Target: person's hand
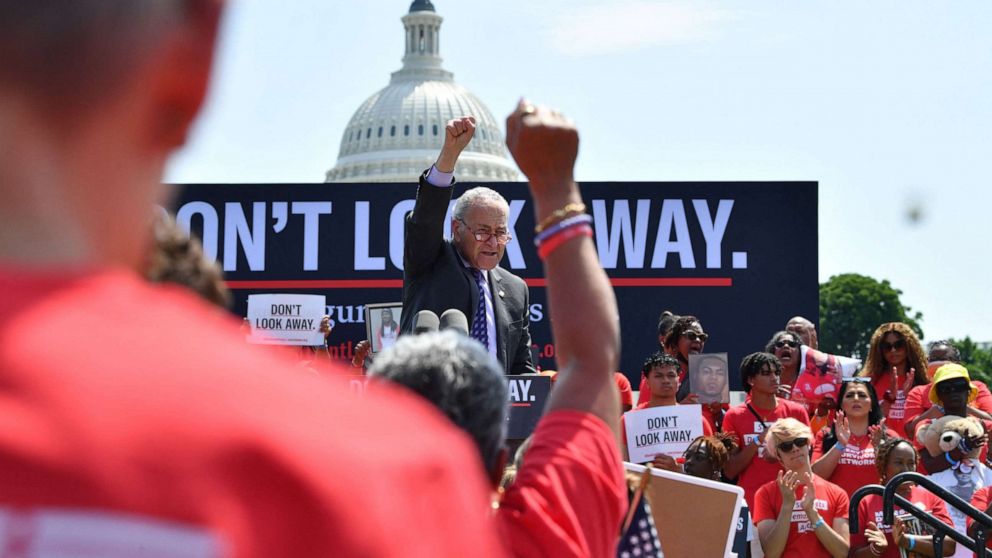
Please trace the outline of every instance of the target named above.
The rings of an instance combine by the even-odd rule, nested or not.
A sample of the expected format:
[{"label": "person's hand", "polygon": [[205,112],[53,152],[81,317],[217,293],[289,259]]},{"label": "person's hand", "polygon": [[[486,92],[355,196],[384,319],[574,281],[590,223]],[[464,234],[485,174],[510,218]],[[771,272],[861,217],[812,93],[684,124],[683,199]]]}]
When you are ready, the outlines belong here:
[{"label": "person's hand", "polygon": [[371,349],[371,344],[369,340],[361,340],[355,347],[352,362],[352,366],[359,368],[363,368],[368,355]]},{"label": "person's hand", "polygon": [[325,341],[329,337],[333,328],[331,325],[331,320],[329,315],[324,315],[321,320],[319,327],[319,331],[323,333]]},{"label": "person's hand", "polygon": [[905,526],[904,522],[896,515],[894,518],[892,529],[892,536],[894,544],[898,547],[903,547],[908,545],[908,541],[905,540],[906,537]]},{"label": "person's hand", "polygon": [[791,471],[784,471],[780,470],[777,475],[776,481],[783,499],[783,507],[789,509],[793,509],[796,499],[796,487],[800,485],[801,480],[798,473]]},{"label": "person's hand", "polygon": [[835,430],[837,441],[840,445],[845,446],[847,445],[850,439],[851,432],[848,419],[843,411],[839,411],[836,413],[835,424]]},{"label": "person's hand", "polygon": [[[864,534],[870,546],[874,546],[876,551],[872,554],[883,555],[888,546],[887,539],[883,531],[873,522],[868,522]],[[895,526],[893,529],[893,537],[898,546],[898,542],[895,538]],[[899,522],[898,517],[895,522]]]},{"label": "person's hand", "polygon": [[785,384],[780,384],[777,388],[776,396],[781,398],[788,399],[791,397],[792,390],[792,386]]},{"label": "person's hand", "polygon": [[472,115],[448,121],[445,126],[445,140],[440,154],[435,165],[438,171],[449,173],[454,171],[455,165],[461,153],[467,146],[474,135],[476,127],[476,120]]},{"label": "person's hand", "polygon": [[682,469],[681,467],[672,456],[665,454],[658,454],[653,458],[652,463],[653,467],[670,471],[681,473]]},{"label": "person's hand", "polygon": [[536,194],[547,194],[562,193],[571,189],[574,182],[573,171],[578,152],[579,139],[578,132],[573,122],[558,112],[546,107],[536,106],[522,99],[514,112],[507,117],[507,146],[517,165],[529,180],[532,191]]},{"label": "person's hand", "polygon": [[886,428],[885,423],[886,419],[882,418],[878,424],[869,426],[868,431],[871,438],[871,443],[876,450],[886,436]]},{"label": "person's hand", "polygon": [[908,372],[905,377],[900,385],[901,394],[904,396],[912,389],[915,376],[915,368],[910,368]]},{"label": "person's hand", "polygon": [[800,478],[801,484],[805,486],[803,498],[801,502],[801,506],[808,516],[815,513],[815,498],[816,494],[812,474],[805,472]]}]

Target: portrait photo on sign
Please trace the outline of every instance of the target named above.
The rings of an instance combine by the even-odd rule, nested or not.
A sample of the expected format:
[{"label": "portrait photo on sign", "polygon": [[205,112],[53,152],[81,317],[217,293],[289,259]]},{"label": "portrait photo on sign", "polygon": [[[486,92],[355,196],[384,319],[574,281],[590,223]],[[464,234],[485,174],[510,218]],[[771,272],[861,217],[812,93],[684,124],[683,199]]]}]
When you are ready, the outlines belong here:
[{"label": "portrait photo on sign", "polygon": [[690,391],[698,396],[698,402],[702,404],[715,403],[729,403],[730,399],[729,393],[728,358],[727,353],[705,353],[703,354],[689,354],[688,359]]},{"label": "portrait photo on sign", "polygon": [[365,317],[367,338],[370,342],[372,354],[378,353],[394,344],[399,334],[402,308],[402,304],[398,302],[392,303],[365,304]]}]

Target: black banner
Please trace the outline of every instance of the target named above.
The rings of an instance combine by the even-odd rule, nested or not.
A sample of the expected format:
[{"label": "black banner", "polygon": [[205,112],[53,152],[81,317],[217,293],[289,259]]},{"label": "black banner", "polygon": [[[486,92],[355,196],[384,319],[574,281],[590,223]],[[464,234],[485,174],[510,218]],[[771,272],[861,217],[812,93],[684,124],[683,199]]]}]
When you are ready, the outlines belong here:
[{"label": "black banner", "polygon": [[[737,367],[744,354],[762,349],[766,341],[795,314],[818,320],[817,219],[817,184],[813,182],[743,183],[603,183],[581,183],[583,197],[594,220],[595,239],[602,263],[614,286],[619,306],[623,347],[621,369],[637,388],[641,362],[657,348],[656,323],[662,310],[698,316],[710,338],[705,351],[729,353],[731,387],[741,389]],[[330,340],[332,354],[350,360],[355,343],[365,338],[364,304],[401,301],[404,215],[413,208],[415,184],[241,184],[237,185],[183,185],[175,207],[179,222],[203,240],[206,253],[221,263],[235,296],[234,313],[244,316],[248,294],[278,292],[325,294],[334,327]],[[542,267],[533,244],[533,209],[526,183],[488,183],[510,202],[509,230],[513,236],[501,265],[529,282],[531,333],[542,368],[555,369]],[[456,196],[474,184],[458,184]]]}]

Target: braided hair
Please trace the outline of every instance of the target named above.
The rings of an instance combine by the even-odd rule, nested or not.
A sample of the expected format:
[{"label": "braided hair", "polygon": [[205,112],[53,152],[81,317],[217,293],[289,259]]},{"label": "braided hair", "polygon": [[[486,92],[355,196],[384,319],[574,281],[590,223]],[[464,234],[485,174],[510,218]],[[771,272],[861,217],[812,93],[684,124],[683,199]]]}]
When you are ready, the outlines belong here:
[{"label": "braided hair", "polygon": [[718,432],[711,436],[700,436],[692,441],[684,453],[685,456],[691,453],[701,444],[705,443],[706,451],[708,460],[717,471],[721,470],[728,461],[731,454],[737,450],[738,445],[733,436],[722,432]]},{"label": "braided hair", "polygon": [[890,454],[899,444],[904,443],[913,451],[914,459],[914,463],[918,462],[918,454],[915,448],[911,442],[903,438],[895,437],[891,437],[883,440],[876,449],[876,465],[879,475],[879,479],[885,479],[888,462]]}]

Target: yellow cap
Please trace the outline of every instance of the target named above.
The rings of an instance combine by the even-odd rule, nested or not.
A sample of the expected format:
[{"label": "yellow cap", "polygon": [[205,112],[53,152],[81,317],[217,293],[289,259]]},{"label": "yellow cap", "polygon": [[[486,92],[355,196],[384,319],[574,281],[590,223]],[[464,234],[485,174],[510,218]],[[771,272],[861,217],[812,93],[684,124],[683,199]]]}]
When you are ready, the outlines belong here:
[{"label": "yellow cap", "polygon": [[971,382],[969,372],[964,366],[954,363],[948,363],[939,367],[934,373],[929,398],[932,403],[939,405],[941,402],[937,395],[936,388],[937,384],[943,381],[959,378],[963,378],[969,382],[970,390],[968,402],[972,402],[977,398],[978,390],[976,386]]}]

